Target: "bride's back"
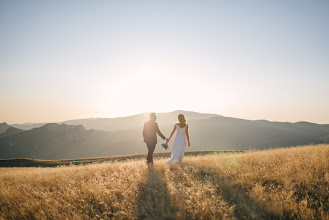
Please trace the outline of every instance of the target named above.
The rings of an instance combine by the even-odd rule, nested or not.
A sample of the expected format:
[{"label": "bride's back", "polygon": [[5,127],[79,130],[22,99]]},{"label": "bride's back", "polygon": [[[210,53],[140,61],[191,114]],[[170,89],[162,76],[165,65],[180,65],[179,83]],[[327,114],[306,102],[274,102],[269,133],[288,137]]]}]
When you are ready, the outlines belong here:
[{"label": "bride's back", "polygon": [[179,125],[179,124],[174,125],[176,126],[177,134],[185,134],[186,127],[188,126],[186,123],[185,127],[181,128]]}]

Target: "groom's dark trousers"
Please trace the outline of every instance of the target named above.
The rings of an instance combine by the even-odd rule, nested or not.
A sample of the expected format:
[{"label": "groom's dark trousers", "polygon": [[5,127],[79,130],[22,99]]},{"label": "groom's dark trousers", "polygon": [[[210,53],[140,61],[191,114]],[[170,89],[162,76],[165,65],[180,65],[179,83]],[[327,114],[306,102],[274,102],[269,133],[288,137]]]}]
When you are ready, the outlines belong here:
[{"label": "groom's dark trousers", "polygon": [[148,152],[147,159],[147,163],[153,163],[153,153],[155,149],[156,144],[149,144],[147,143]]},{"label": "groom's dark trousers", "polygon": [[160,131],[158,125],[155,121],[151,120],[150,120],[145,123],[144,124],[143,134],[144,140],[146,143],[148,149],[147,162],[149,163],[153,163],[153,153],[155,149],[155,147],[157,143],[157,134],[163,139],[165,139],[165,137]]}]

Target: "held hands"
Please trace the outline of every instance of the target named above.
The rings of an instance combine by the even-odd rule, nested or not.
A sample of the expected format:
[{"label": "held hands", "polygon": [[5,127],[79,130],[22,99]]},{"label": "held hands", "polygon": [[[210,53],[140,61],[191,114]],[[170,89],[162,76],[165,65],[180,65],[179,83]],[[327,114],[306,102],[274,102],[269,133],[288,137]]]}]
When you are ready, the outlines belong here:
[{"label": "held hands", "polygon": [[166,144],[167,143],[171,140],[167,138],[166,140]]}]

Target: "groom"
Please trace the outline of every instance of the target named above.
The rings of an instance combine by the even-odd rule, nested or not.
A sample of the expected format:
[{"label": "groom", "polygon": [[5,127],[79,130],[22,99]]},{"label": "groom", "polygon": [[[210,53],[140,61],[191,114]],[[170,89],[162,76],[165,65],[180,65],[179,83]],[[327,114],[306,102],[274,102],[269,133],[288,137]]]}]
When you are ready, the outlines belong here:
[{"label": "groom", "polygon": [[155,147],[157,143],[157,133],[164,141],[165,139],[168,143],[168,140],[160,131],[157,123],[155,122],[157,118],[155,113],[151,113],[150,116],[150,120],[144,123],[144,127],[143,131],[144,143],[145,141],[148,149],[147,162],[149,164],[153,164],[153,153],[155,149]]}]

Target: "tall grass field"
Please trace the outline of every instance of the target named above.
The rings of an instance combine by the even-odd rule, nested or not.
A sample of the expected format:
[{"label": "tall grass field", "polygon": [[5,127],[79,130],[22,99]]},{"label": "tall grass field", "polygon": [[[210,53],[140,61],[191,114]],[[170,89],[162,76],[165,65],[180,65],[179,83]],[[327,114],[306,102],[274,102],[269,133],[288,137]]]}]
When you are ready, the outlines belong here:
[{"label": "tall grass field", "polygon": [[214,154],[186,156],[182,165],[167,165],[166,161],[170,158],[157,158],[153,166],[146,165],[144,158],[79,165],[51,167],[9,168],[0,168],[0,219],[329,219],[329,145],[312,145],[306,146],[240,153]]}]

